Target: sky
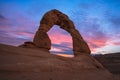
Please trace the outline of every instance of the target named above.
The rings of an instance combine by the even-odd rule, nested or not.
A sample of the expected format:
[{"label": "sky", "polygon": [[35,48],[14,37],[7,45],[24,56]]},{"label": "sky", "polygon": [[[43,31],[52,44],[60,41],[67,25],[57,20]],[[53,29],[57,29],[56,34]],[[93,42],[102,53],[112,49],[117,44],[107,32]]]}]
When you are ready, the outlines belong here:
[{"label": "sky", "polygon": [[[120,0],[0,0],[0,43],[5,44],[7,44],[17,46],[22,44],[26,41],[32,41],[37,30],[41,19],[44,14],[48,11],[53,10],[51,9],[56,9],[60,11],[69,16],[69,18],[73,21],[76,28],[80,33],[84,39],[88,44],[92,52],[92,54],[104,54],[109,53],[120,52]],[[72,38],[69,33],[64,30],[60,29],[60,27],[56,25],[54,25],[50,31],[48,33],[52,43],[52,46],[51,51],[54,53],[62,53],[71,54],[73,53],[72,48],[73,50],[72,42]]]}]

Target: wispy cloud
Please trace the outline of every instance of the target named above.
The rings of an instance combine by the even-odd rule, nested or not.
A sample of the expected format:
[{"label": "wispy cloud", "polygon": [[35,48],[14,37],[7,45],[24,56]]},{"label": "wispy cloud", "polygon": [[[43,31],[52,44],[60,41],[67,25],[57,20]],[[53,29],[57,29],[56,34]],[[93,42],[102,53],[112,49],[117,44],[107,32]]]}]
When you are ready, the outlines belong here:
[{"label": "wispy cloud", "polygon": [[73,49],[70,47],[64,44],[60,45],[62,44],[52,44],[51,51],[53,53],[59,54],[59,53],[63,54],[61,53],[66,54],[64,53],[69,54],[73,54],[73,50],[72,52]]},{"label": "wispy cloud", "polygon": [[10,19],[4,16],[0,15],[0,34],[1,32],[0,37],[0,43],[5,43],[13,45],[19,45],[25,41],[27,40],[31,41],[33,38],[37,27],[35,27],[35,25],[34,21],[29,20],[29,19],[24,16],[23,17],[21,13],[21,15],[16,14],[16,15],[13,16],[17,18],[13,19]]},{"label": "wispy cloud", "polygon": [[19,46],[17,45],[23,44],[24,41],[28,41],[28,39],[19,38],[15,37],[9,35],[9,33],[7,33],[4,31],[0,31],[0,43],[12,45]]},{"label": "wispy cloud", "polygon": [[6,18],[0,14],[0,20],[5,20]]}]

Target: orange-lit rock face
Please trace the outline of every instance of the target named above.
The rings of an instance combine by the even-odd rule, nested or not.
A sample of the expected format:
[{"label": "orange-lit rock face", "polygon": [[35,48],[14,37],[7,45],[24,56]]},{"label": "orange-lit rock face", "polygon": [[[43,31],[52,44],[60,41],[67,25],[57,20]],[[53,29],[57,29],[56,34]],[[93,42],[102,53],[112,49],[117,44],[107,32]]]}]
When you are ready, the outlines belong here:
[{"label": "orange-lit rock face", "polygon": [[83,39],[78,30],[76,30],[74,25],[72,21],[68,18],[68,16],[57,10],[52,10],[50,11],[45,14],[40,22],[40,24],[39,28],[34,37],[33,43],[35,46],[36,47],[48,50],[52,49],[51,48],[51,40],[50,40],[48,35],[47,32],[55,25],[59,25],[60,27],[61,28],[67,31],[72,36],[73,44],[73,51],[75,56],[81,54],[89,54],[91,53],[89,48],[87,44]]}]

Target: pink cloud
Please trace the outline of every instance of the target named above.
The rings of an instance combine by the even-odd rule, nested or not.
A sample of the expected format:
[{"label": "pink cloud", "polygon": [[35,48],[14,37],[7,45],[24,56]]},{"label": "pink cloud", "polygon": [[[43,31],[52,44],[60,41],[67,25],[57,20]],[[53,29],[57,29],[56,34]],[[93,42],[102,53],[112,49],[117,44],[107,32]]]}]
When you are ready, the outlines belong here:
[{"label": "pink cloud", "polygon": [[92,40],[88,42],[88,44],[90,48],[91,51],[94,52],[95,52],[97,48],[100,48],[106,46],[106,41],[98,40]]},{"label": "pink cloud", "polygon": [[71,43],[72,42],[71,38],[72,39],[70,36],[61,34],[59,33],[55,33],[53,34],[49,34],[49,36],[52,41],[52,43],[56,44],[60,44],[62,42],[67,42]]},{"label": "pink cloud", "polygon": [[120,46],[120,41],[118,37],[115,38],[115,37],[111,39],[108,43],[109,45],[113,45]]},{"label": "pink cloud", "polygon": [[119,45],[120,47],[120,42],[115,42],[111,44],[115,45]]},{"label": "pink cloud", "polygon": [[34,37],[34,34],[29,32],[15,32],[15,35],[26,36],[32,38]]},{"label": "pink cloud", "polygon": [[[61,29],[60,30],[55,30],[55,29],[54,30],[51,30],[48,32],[48,34],[53,44],[60,44],[65,42],[65,43],[69,43],[67,45],[69,45],[69,47],[72,47],[72,38],[69,33],[67,34],[67,32],[66,31],[63,31],[63,32],[66,32],[65,34],[63,34],[61,33]],[[57,28],[58,29],[58,28]],[[70,44],[70,45],[69,44]]]},{"label": "pink cloud", "polygon": [[102,35],[99,34],[97,35],[93,36],[95,37],[91,37],[91,36],[86,38],[87,41],[90,48],[92,52],[95,52],[96,50],[96,48],[100,48],[106,46],[107,41],[108,43],[109,38],[107,37],[98,37]]}]

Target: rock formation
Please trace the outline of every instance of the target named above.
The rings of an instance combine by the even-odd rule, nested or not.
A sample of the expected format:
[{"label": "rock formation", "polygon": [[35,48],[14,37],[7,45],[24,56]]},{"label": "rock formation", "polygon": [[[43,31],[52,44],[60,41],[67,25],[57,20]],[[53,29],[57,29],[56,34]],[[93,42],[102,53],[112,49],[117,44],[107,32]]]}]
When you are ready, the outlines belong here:
[{"label": "rock formation", "polygon": [[[0,44],[0,80],[115,80],[117,79],[113,79],[113,75],[106,70],[102,65],[91,56],[88,55],[84,55],[78,56],[74,58],[67,58],[51,54],[48,54],[50,53],[45,51],[34,49],[29,49],[17,47],[12,46],[8,45]],[[28,42],[29,46],[32,45],[32,44]],[[118,69],[120,68],[116,69],[114,70],[120,70]],[[112,66],[111,70],[113,68]],[[120,79],[118,79],[116,80],[120,80]]]},{"label": "rock formation", "polygon": [[59,25],[60,27],[61,28],[65,30],[69,33],[71,34],[73,42],[73,51],[75,56],[85,53],[83,54],[90,54],[91,52],[87,44],[83,39],[78,30],[76,30],[74,25],[72,21],[68,18],[68,16],[57,10],[52,10],[50,11],[45,14],[40,22],[40,24],[39,28],[34,37],[33,42],[29,43],[31,42],[24,43],[26,44],[21,45],[21,47],[30,47],[34,48],[32,47],[43,49],[47,51],[49,51],[51,48],[51,42],[47,33],[54,25]]}]

